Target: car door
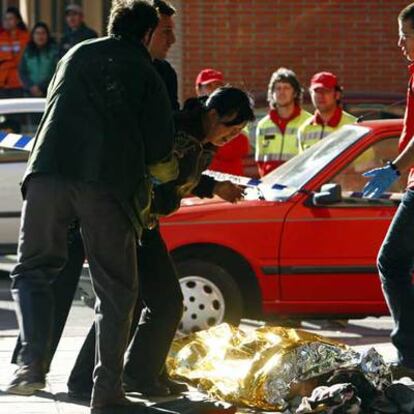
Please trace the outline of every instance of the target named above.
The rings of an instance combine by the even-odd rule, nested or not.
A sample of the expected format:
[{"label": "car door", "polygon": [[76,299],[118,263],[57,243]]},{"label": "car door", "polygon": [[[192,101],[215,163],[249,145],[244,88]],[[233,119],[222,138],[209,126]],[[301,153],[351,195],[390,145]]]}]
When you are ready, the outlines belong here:
[{"label": "car door", "polygon": [[[0,148],[0,256],[6,254],[15,254],[16,252],[22,202],[22,198],[20,190],[20,183],[25,170],[28,157],[28,153],[26,152]],[[14,133],[33,136],[40,120],[41,113],[16,113],[14,114],[6,114],[0,115],[0,132]]]},{"label": "car door", "polygon": [[388,160],[394,159],[397,154],[397,136],[389,136],[373,144],[348,162],[346,166],[329,178],[328,182],[341,184],[343,201],[328,205],[315,205],[311,197],[306,198],[303,203],[298,203],[288,215],[282,241],[281,260],[281,275],[280,279],[282,300],[289,302],[308,312],[323,313],[384,313],[385,307],[375,264],[378,251],[394,213],[403,190],[405,179],[401,180],[391,188],[389,199],[379,200],[369,200],[361,198],[361,191],[367,180],[360,174],[369,169],[381,166]]}]

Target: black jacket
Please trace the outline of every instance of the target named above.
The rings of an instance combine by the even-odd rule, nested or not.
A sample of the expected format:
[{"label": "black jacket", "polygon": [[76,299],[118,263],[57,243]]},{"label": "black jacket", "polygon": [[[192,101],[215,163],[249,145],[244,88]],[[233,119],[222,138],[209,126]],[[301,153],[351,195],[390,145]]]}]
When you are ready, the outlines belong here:
[{"label": "black jacket", "polygon": [[147,167],[170,157],[174,138],[172,113],[165,86],[153,66],[149,55],[144,46],[125,39],[107,37],[83,42],[70,50],[61,60],[49,87],[45,112],[35,137],[35,141],[26,172],[25,178],[34,173],[45,173],[58,175],[76,180],[105,183],[121,201],[125,205],[135,205],[133,199],[142,194],[141,189],[147,179]]},{"label": "black jacket", "polygon": [[177,94],[178,86],[177,76],[176,72],[169,62],[165,60],[159,60],[155,59],[153,63],[157,71],[163,80],[167,89],[168,94],[171,104],[173,111],[177,111],[181,108],[178,100],[178,92]]}]

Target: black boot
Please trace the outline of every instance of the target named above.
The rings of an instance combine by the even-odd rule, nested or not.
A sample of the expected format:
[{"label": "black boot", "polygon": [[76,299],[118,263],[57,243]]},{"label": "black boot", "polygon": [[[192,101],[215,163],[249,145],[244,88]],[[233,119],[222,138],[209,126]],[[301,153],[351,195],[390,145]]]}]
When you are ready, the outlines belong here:
[{"label": "black boot", "polygon": [[161,383],[169,388],[170,392],[174,395],[189,391],[188,390],[188,386],[184,383],[178,382],[170,378],[164,368],[159,378],[160,383]]},{"label": "black boot", "polygon": [[123,384],[125,392],[136,392],[146,396],[158,397],[162,397],[169,396],[171,393],[169,388],[158,380],[149,380],[141,381],[131,377],[124,373],[123,380]]}]

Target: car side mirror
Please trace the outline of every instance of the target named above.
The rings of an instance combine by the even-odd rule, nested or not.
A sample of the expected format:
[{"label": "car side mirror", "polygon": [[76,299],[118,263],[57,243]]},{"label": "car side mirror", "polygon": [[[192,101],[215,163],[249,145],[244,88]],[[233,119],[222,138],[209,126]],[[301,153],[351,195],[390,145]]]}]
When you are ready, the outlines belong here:
[{"label": "car side mirror", "polygon": [[342,201],[342,190],[340,184],[333,183],[323,184],[320,191],[313,194],[312,201],[314,205],[327,205],[337,203]]}]

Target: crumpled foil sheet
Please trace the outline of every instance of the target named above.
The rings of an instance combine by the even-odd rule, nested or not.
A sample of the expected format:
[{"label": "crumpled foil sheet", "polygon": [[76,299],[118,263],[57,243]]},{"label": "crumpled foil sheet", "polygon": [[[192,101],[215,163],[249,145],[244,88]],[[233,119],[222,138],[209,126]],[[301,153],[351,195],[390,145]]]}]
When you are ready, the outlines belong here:
[{"label": "crumpled foil sheet", "polygon": [[305,331],[278,327],[262,327],[245,331],[227,324],[222,324],[193,334],[174,340],[167,362],[167,368],[170,375],[194,385],[214,398],[238,405],[261,409],[282,411],[288,408],[288,401],[294,397],[309,395],[316,386],[321,385],[321,376],[340,368],[359,368],[377,388],[390,383],[390,372],[380,355],[373,348],[365,354],[359,354],[343,344]]}]

